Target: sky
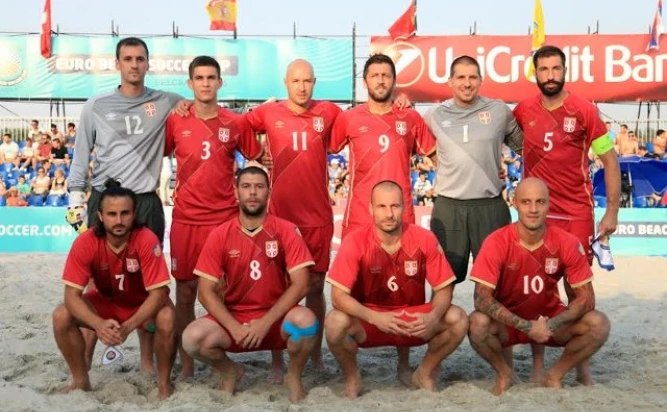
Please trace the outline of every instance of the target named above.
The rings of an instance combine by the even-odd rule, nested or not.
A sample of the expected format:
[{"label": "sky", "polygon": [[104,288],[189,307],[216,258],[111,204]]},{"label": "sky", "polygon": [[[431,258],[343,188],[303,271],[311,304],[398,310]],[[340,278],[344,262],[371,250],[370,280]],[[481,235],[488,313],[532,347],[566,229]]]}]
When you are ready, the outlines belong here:
[{"label": "sky", "polygon": [[[238,0],[238,36],[292,36],[294,22],[298,36],[350,36],[355,22],[357,33],[357,56],[368,55],[369,35],[385,35],[389,26],[409,6],[409,0],[337,0],[333,1],[297,0]],[[53,29],[68,33],[110,33],[112,19],[118,27],[121,36],[133,34],[171,35],[174,20],[181,35],[219,35],[223,32],[208,31],[209,20],[205,8],[206,0],[115,0],[111,1],[77,0],[51,0]],[[418,0],[417,13],[418,35],[467,35],[476,21],[477,34],[519,35],[527,33],[532,21],[534,0]],[[657,0],[542,0],[546,34],[585,34],[599,22],[600,33],[626,34],[647,33],[655,11]],[[44,0],[0,0],[3,4],[0,28],[3,32],[39,32]],[[636,118],[637,106],[619,105],[601,105],[602,111],[614,117]],[[48,105],[2,104],[14,111],[34,115],[48,115]],[[76,106],[68,106],[68,114],[77,113]],[[10,114],[0,108],[0,117]]]}]

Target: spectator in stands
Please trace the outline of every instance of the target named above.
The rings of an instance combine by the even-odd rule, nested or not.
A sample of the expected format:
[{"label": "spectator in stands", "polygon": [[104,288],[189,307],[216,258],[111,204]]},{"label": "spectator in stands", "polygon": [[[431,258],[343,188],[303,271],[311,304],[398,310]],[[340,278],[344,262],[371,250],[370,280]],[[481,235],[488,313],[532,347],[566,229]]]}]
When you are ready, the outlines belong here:
[{"label": "spectator in stands", "polygon": [[433,162],[430,158],[417,155],[414,155],[411,159],[412,166],[413,170],[421,172],[425,172],[427,173],[435,171],[435,166]]},{"label": "spectator in stands", "polygon": [[11,164],[15,167],[18,167],[19,161],[19,148],[17,144],[12,139],[10,133],[5,133],[3,136],[3,142],[0,146],[0,163],[5,164]]},{"label": "spectator in stands", "polygon": [[661,156],[655,153],[650,153],[645,146],[640,144],[638,147],[638,154],[640,157],[652,159],[659,159],[662,157]]},{"label": "spectator in stands", "polygon": [[38,142],[40,140],[43,133],[39,128],[39,121],[37,120],[32,120],[31,123],[31,128],[28,132],[28,137],[32,138],[34,142]]},{"label": "spectator in stands", "polygon": [[1,177],[0,179],[0,196],[6,196],[4,195],[8,192],[7,191],[4,180]]},{"label": "spectator in stands", "polygon": [[68,183],[66,178],[62,169],[59,168],[55,170],[55,177],[53,178],[49,195],[54,195],[65,196],[68,191]]},{"label": "spectator in stands", "polygon": [[423,198],[423,206],[427,206],[432,207],[435,199],[434,192],[433,188],[432,190],[427,190],[425,195]]},{"label": "spectator in stands", "polygon": [[330,161],[329,168],[329,178],[330,182],[334,183],[336,179],[341,179],[342,177],[343,171],[341,167],[340,162],[338,158],[334,158]]},{"label": "spectator in stands", "polygon": [[336,185],[334,192],[333,197],[337,204],[340,204],[340,201],[347,198],[347,192],[346,194],[344,184],[340,183]]},{"label": "spectator in stands", "polygon": [[350,172],[346,173],[342,176],[342,182],[344,186],[346,197],[348,196],[350,191],[351,177],[349,173]]},{"label": "spectator in stands", "polygon": [[612,123],[609,121],[608,120],[605,124],[607,130],[607,134],[612,143],[615,143],[616,138],[616,134],[612,129]]},{"label": "spectator in stands", "polygon": [[425,198],[427,191],[434,189],[431,183],[427,178],[427,173],[422,171],[419,174],[418,178],[413,187],[413,193],[417,201],[417,204],[423,204]]},{"label": "spectator in stands", "polygon": [[38,147],[37,154],[37,161],[43,163],[50,160],[51,156],[51,150],[53,146],[52,145],[50,137],[48,133],[42,133],[40,143]]},{"label": "spectator in stands", "polygon": [[45,198],[48,196],[51,185],[51,178],[47,175],[44,167],[40,167],[38,170],[38,175],[33,180],[31,184],[33,194],[41,196]]},{"label": "spectator in stands", "polygon": [[624,142],[628,139],[628,126],[625,124],[621,124],[620,127],[618,134],[616,135],[615,142],[615,148],[617,153],[621,155],[621,147]]},{"label": "spectator in stands", "polygon": [[51,124],[50,130],[49,134],[50,134],[52,140],[59,139],[62,143],[64,140],[64,136],[58,129],[57,125],[55,124]]},{"label": "spectator in stands", "polygon": [[627,138],[623,140],[619,148],[621,156],[634,156],[638,155],[638,150],[639,142],[633,131],[629,131],[627,134]]},{"label": "spectator in stands", "polygon": [[51,154],[50,158],[52,163],[56,165],[60,165],[64,164],[69,168],[70,160],[69,155],[67,149],[61,144],[61,140],[58,138],[53,138],[53,144],[51,150]]},{"label": "spectator in stands", "polygon": [[71,122],[67,124],[67,132],[65,137],[64,146],[68,148],[73,148],[75,143],[76,135],[76,131],[75,124]]},{"label": "spectator in stands", "polygon": [[26,138],[24,147],[21,150],[19,154],[19,169],[24,170],[31,166],[33,170],[36,168],[36,149],[35,151],[36,145],[33,141],[31,137]]},{"label": "spectator in stands", "polygon": [[660,157],[664,157],[666,152],[667,140],[667,133],[662,129],[658,129],[655,136],[652,141],[653,145],[653,153]]},{"label": "spectator in stands", "polygon": [[22,207],[27,206],[27,202],[23,198],[18,195],[18,190],[16,186],[9,188],[7,193],[6,206],[13,207]]},{"label": "spectator in stands", "polygon": [[29,195],[30,195],[32,189],[30,184],[26,183],[26,180],[24,175],[20,175],[18,178],[18,182],[16,186],[17,187],[19,196],[26,200]]},{"label": "spectator in stands", "polygon": [[341,168],[347,168],[347,160],[342,152],[334,154],[328,154],[328,161],[330,165],[331,163],[334,159],[338,161]]}]

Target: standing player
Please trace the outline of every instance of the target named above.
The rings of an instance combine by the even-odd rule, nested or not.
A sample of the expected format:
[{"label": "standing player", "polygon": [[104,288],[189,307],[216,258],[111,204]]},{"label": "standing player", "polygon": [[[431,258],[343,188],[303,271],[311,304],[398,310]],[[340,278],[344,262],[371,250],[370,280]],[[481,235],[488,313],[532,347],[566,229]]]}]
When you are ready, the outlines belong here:
[{"label": "standing player", "polygon": [[[502,348],[533,342],[541,345],[564,346],[563,354],[547,373],[543,385],[561,389],[563,376],[572,368],[590,358],[607,340],[611,325],[604,314],[595,310],[595,300],[592,282],[593,274],[587,262],[584,248],[576,237],[562,229],[545,223],[549,207],[548,189],[540,179],[526,178],[517,186],[515,198],[519,221],[496,231],[486,239],[471,272],[471,280],[476,281],[474,303],[476,311],[471,314],[469,337],[472,347],[497,371],[497,379],[493,392],[498,396],[512,384],[512,370],[502,353]],[[558,291],[558,281],[565,277],[573,289],[573,297],[566,306],[561,302]]]},{"label": "standing player", "polygon": [[457,283],[463,282],[467,274],[470,253],[476,258],[482,243],[488,234],[511,222],[509,209],[502,196],[504,185],[498,174],[501,169],[501,144],[505,143],[516,152],[521,153],[523,136],[510,109],[504,102],[477,96],[482,79],[478,62],[470,56],[460,56],[451,63],[449,85],[453,93],[453,98],[428,110],[424,117],[426,123],[435,135],[438,142],[438,165],[435,191],[437,195],[432,212],[431,229],[436,235],[457,278]]},{"label": "standing player", "polygon": [[[524,134],[524,177],[537,177],[545,182],[551,194],[551,205],[547,219],[547,224],[559,227],[576,236],[585,248],[589,264],[593,261],[591,246],[595,233],[593,191],[588,166],[588,154],[590,148],[603,164],[607,198],[607,209],[597,228],[597,234],[605,239],[616,230],[620,198],[620,169],[617,156],[597,109],[592,103],[564,90],[565,76],[567,71],[565,54],[558,47],[544,46],[533,55],[536,81],[541,93],[518,104],[513,111]],[[577,368],[578,380],[585,385],[594,384],[586,361]],[[534,362],[534,379],[542,374],[544,358],[542,347],[536,350]],[[574,295],[565,278],[565,289],[570,301]]]},{"label": "standing player", "polygon": [[[121,85],[113,92],[91,98],[87,101],[82,110],[69,177],[69,203],[66,219],[79,232],[85,231],[86,227],[94,227],[97,222],[97,214],[104,183],[109,177],[121,181],[123,186],[137,193],[137,218],[147,226],[163,242],[165,227],[165,219],[162,203],[157,193],[164,149],[166,118],[181,96],[147,88],[144,84],[145,76],[148,70],[148,50],[144,41],[133,36],[120,40],[116,47],[116,69],[120,71]],[[96,151],[95,165],[91,183],[92,191],[86,207],[85,189],[87,185],[90,154],[94,147]],[[150,336],[140,331],[139,335],[144,354],[150,355],[151,349],[143,347],[150,344]],[[142,371],[153,371],[153,357],[142,358]]]},{"label": "standing player", "polygon": [[394,63],[387,55],[377,54],[370,57],[365,63],[363,75],[365,84],[368,90],[368,103],[357,106],[341,114],[334,124],[331,136],[330,151],[336,153],[342,150],[348,143],[350,147],[350,170],[352,181],[343,223],[343,237],[353,229],[369,223],[368,207],[373,186],[382,180],[392,180],[400,185],[404,196],[404,221],[414,223],[415,217],[412,202],[410,178],[410,158],[413,153],[428,157],[435,153],[435,139],[419,114],[414,109],[399,109],[393,106],[392,99],[396,75]]},{"label": "standing player", "polygon": [[[273,163],[271,173],[272,193],[269,208],[271,214],[296,224],[315,260],[315,265],[311,267],[311,285],[306,298],[306,306],[315,313],[319,321],[323,323],[326,305],[323,293],[325,275],[329,267],[331,241],[333,234],[333,216],[328,189],[327,150],[331,128],[341,109],[331,102],[311,100],[316,80],[312,66],[308,61],[298,59],[289,64],[285,78],[288,100],[262,104],[244,116],[257,133],[266,133],[266,152]],[[279,383],[282,379],[282,357],[279,352],[274,352],[270,382]],[[313,362],[316,369],[323,369],[321,346],[322,335],[320,331],[313,353]]]},{"label": "standing player", "polygon": [[[342,244],[327,280],[332,286],[332,303],[335,309],[327,315],[325,326],[328,346],[342,368],[346,383],[346,396],[353,399],[360,393],[361,385],[356,359],[358,347],[398,346],[407,347],[429,344],[421,364],[411,376],[413,386],[436,391],[437,371],[441,361],[456,349],[464,338],[468,327],[466,314],[462,309],[451,304],[453,283],[456,279],[433,233],[410,222],[403,223],[404,196],[399,185],[391,181],[383,181],[373,186],[370,207],[373,223],[351,232]],[[434,292],[431,303],[425,304],[425,281],[430,284]]]},{"label": "standing player", "polygon": [[[110,180],[100,196],[97,225],[84,233],[74,241],[63,272],[63,281],[65,285],[64,304],[57,307],[53,313],[53,326],[56,342],[69,367],[73,381],[69,389],[91,390],[85,353],[86,342],[80,328],[86,328],[95,332],[97,339],[110,346],[121,345],[133,330],[155,325],[158,384],[159,398],[164,399],[174,393],[170,378],[175,352],[173,307],[168,296],[170,279],[158,238],[148,229],[137,223],[136,218],[137,197],[131,190],[121,187],[117,182]],[[95,288],[83,294],[84,289],[92,278]]]},{"label": "standing player", "polygon": [[[413,153],[424,156],[434,155],[436,144],[435,139],[419,114],[414,109],[400,109],[392,104],[392,98],[396,77],[394,62],[387,55],[377,54],[370,57],[365,63],[363,75],[368,94],[368,102],[342,113],[335,122],[331,135],[330,152],[339,153],[348,143],[350,147],[350,165],[351,183],[343,223],[342,238],[353,229],[366,225],[370,220],[367,209],[371,199],[371,190],[376,183],[385,180],[390,180],[400,184],[404,198],[404,212],[403,221],[414,223],[415,219],[411,193],[410,170],[410,158]],[[398,371],[401,382],[409,384],[409,349],[399,349]]]},{"label": "standing player", "polygon": [[199,300],[209,314],[189,324],[183,335],[183,345],[190,355],[211,365],[222,374],[221,389],[232,394],[244,371],[227,357],[226,352],[248,352],[262,350],[281,350],[287,348],[291,357],[286,378],[290,401],[297,402],[306,395],[301,382],[302,371],[314,346],[319,324],[313,312],[306,308],[298,306],[298,302],[305,297],[309,287],[309,267],[314,263],[306,245],[294,224],[265,213],[270,192],[268,175],[260,168],[251,166],[241,170],[237,178],[237,194],[240,205],[240,215],[212,231],[202,250],[194,272],[203,279],[199,282]]},{"label": "standing player", "polygon": [[[234,173],[235,151],[239,150],[246,159],[256,159],[261,153],[261,147],[252,130],[243,120],[241,116],[217,105],[217,94],[222,84],[219,62],[209,56],[198,56],[190,62],[188,86],[194,91],[194,103],[190,108],[191,115],[184,117],[174,114],[167,119],[165,156],[169,156],[175,151],[178,166],[176,180],[172,226],[170,234],[172,274],[176,280],[176,330],[179,338],[185,328],[195,317],[194,307],[197,294],[197,277],[193,272],[200,252],[209,234],[214,228],[238,215],[238,206],[234,190]],[[193,360],[179,347],[182,363],[181,377],[191,377],[195,374]]]}]

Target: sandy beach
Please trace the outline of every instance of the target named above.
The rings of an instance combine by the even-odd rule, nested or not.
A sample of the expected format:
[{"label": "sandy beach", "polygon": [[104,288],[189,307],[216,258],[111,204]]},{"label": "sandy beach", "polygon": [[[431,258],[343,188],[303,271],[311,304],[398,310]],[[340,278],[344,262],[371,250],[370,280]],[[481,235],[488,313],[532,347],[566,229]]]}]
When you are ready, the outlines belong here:
[{"label": "sandy beach", "polygon": [[[290,405],[284,387],[271,385],[265,382],[270,358],[268,353],[236,355],[232,358],[242,363],[246,372],[236,396],[228,396],[217,389],[219,378],[205,365],[197,363],[196,377],[190,381],[177,381],[175,394],[168,401],[157,402],[154,377],[140,374],[137,337],[133,333],[123,347],[125,358],[119,363],[108,366],[100,365],[103,346],[98,344],[91,376],[93,391],[89,393],[78,391],[67,395],[53,394],[68,383],[68,369],[53,340],[50,312],[62,301],[63,287],[60,278],[66,255],[0,255],[0,411],[136,411],[145,410],[168,411],[375,411],[489,411],[513,411],[520,408],[527,411],[602,411],[667,410],[667,301],[667,258],[616,257],[616,270],[608,273],[595,267],[595,287],[598,309],[607,313],[612,323],[610,339],[592,361],[592,370],[597,384],[591,388],[577,386],[572,373],[567,376],[564,390],[550,390],[528,382],[531,362],[529,347],[515,348],[515,370],[524,383],[517,384],[501,397],[495,397],[489,391],[493,382],[493,371],[475,354],[467,340],[445,361],[439,383],[441,390],[435,393],[405,388],[395,378],[396,359],[394,349],[362,350],[358,359],[366,390],[359,399],[351,402],[342,396],[343,386],[336,362],[325,347],[326,373],[315,376],[307,365],[304,382],[309,394],[301,404]],[[456,289],[454,301],[468,312],[472,310],[473,282],[467,282]],[[411,351],[411,364],[415,368],[423,353],[423,347]],[[561,351],[547,348],[547,367]],[[175,373],[181,368],[177,361]]]}]

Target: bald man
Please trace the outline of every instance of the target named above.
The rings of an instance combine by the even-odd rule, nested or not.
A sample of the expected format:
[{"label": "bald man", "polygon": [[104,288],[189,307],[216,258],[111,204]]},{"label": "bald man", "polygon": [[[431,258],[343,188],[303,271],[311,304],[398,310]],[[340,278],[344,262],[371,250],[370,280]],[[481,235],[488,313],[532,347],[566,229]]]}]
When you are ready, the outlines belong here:
[{"label": "bald man", "polygon": [[[545,183],[537,178],[526,178],[518,186],[514,195],[519,220],[492,233],[484,242],[472,269],[470,278],[475,282],[474,305],[476,310],[470,314],[469,338],[472,346],[495,370],[498,376],[492,393],[499,395],[512,384],[512,370],[502,353],[503,348],[532,343],[565,348],[562,355],[546,374],[543,383],[546,387],[561,388],[564,375],[575,366],[588,360],[606,342],[610,329],[610,324],[605,314],[595,310],[595,297],[592,282],[593,276],[584,247],[575,236],[555,226],[545,226],[550,201]],[[571,286],[574,295],[566,307],[560,300],[557,283],[564,277]]]},{"label": "bald man", "polygon": [[[311,100],[316,80],[312,66],[307,60],[297,59],[289,64],[284,81],[288,94],[287,100],[262,104],[244,116],[256,133],[266,133],[266,153],[272,160],[271,180],[272,192],[269,208],[271,214],[296,224],[315,261],[315,265],[310,267],[311,284],[306,299],[306,306],[314,312],[322,325],[326,306],[323,293],[324,279],[330,263],[330,247],[333,234],[333,216],[328,189],[327,150],[331,127],[341,109],[332,102]],[[274,351],[272,371],[268,380],[277,384],[283,381],[283,363],[281,353]],[[323,370],[321,348],[322,334],[319,330],[312,358],[316,370]]]},{"label": "bald man", "polygon": [[[372,222],[349,233],[339,250],[327,279],[332,286],[331,298],[334,309],[325,318],[325,328],[328,347],[341,366],[346,384],[345,394],[349,398],[356,398],[362,389],[356,359],[357,349],[385,346],[407,347],[428,345],[424,358],[411,378],[412,386],[435,391],[439,364],[460,345],[467,331],[468,321],[464,311],[451,303],[455,277],[434,234],[410,222],[402,222],[404,207],[402,189],[396,182],[382,181],[372,188],[370,210]],[[426,304],[426,281],[433,291],[431,302]]]}]

